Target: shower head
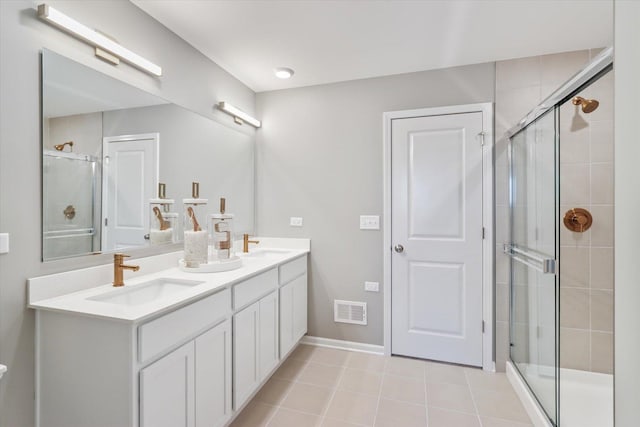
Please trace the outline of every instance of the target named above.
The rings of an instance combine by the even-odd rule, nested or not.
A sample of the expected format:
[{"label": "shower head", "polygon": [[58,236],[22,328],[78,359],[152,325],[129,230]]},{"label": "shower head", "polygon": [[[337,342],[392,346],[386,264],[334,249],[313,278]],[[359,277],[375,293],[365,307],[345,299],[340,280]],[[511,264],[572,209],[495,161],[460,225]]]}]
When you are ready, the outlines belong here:
[{"label": "shower head", "polygon": [[599,106],[599,102],[597,100],[593,99],[586,99],[582,97],[578,96],[577,96],[572,99],[573,106],[574,105],[580,105],[583,112],[586,113],[590,113],[594,111]]},{"label": "shower head", "polygon": [[55,150],[59,151],[63,151],[65,146],[68,145],[72,151],[73,144],[74,145],[73,141],[69,141],[62,144],[60,144],[54,145]]}]

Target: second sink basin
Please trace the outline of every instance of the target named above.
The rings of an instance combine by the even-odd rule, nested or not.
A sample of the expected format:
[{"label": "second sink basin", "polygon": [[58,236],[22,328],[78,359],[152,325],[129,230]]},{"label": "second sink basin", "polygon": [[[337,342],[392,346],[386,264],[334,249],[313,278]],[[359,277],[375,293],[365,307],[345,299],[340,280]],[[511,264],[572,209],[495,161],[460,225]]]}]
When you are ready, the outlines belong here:
[{"label": "second sink basin", "polygon": [[243,253],[240,255],[244,257],[255,258],[262,258],[278,256],[288,254],[291,250],[281,249],[272,249],[264,248],[266,249],[258,248],[253,250],[248,253]]},{"label": "second sink basin", "polygon": [[87,298],[89,300],[128,306],[134,306],[149,303],[161,298],[167,297],[191,288],[194,286],[204,283],[203,281],[198,281],[164,278],[159,278],[150,281],[115,290],[99,295],[93,297]]}]

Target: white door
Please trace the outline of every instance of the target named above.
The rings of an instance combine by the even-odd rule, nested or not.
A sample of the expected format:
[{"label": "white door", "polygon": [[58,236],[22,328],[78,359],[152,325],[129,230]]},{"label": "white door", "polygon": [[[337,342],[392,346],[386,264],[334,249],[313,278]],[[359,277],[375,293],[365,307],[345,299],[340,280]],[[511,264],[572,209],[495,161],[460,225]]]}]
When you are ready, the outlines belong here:
[{"label": "white door", "polygon": [[194,361],[194,342],[189,342],[156,362],[140,371],[140,421],[141,427],[194,427],[195,402],[194,397],[195,390]]},{"label": "white door", "polygon": [[147,242],[144,237],[148,232],[149,220],[149,199],[155,197],[158,180],[158,134],[136,135],[108,137],[103,138],[103,189],[102,250],[107,251],[130,247],[146,246]]},{"label": "white door", "polygon": [[196,413],[195,420],[196,427],[218,427],[225,424],[231,416],[231,330],[230,321],[228,320],[209,330],[195,339],[195,396],[196,400],[195,409]]},{"label": "white door", "polygon": [[483,242],[483,214],[482,195],[483,187],[482,112],[393,119],[391,127],[391,177],[391,241],[394,249],[391,256],[392,298],[392,327],[391,352],[395,354],[476,366],[482,366]]}]

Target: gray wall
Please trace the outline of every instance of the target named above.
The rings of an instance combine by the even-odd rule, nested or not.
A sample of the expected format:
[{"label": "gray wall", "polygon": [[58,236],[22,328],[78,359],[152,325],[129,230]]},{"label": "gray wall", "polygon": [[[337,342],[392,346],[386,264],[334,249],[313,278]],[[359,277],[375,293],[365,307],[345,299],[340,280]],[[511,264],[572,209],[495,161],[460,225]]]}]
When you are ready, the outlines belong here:
[{"label": "gray wall", "polygon": [[0,382],[0,425],[4,427],[28,427],[34,425],[34,313],[26,307],[26,279],[35,276],[109,262],[110,256],[85,257],[46,263],[40,263],[40,114],[39,51],[45,47],[216,120],[250,136],[255,132],[248,127],[234,125],[230,117],[211,108],[217,101],[226,100],[250,113],[254,112],[255,95],[252,91],[128,1],[121,0],[99,1],[48,1],[49,4],[88,26],[106,32],[125,46],[163,67],[164,77],[156,79],[125,64],[113,67],[95,58],[91,47],[37,19],[35,9],[36,1],[4,1],[0,2],[0,123],[0,232],[11,232],[11,253],[0,256],[0,362],[10,369]]},{"label": "gray wall", "polygon": [[637,388],[640,383],[640,368],[638,362],[640,358],[640,269],[638,241],[640,234],[640,222],[628,212],[638,212],[640,208],[640,193],[637,186],[640,181],[640,169],[637,164],[640,159],[640,140],[638,136],[638,109],[637,102],[640,95],[640,50],[637,45],[640,38],[640,2],[625,1],[615,0],[615,81],[614,85],[615,113],[615,198],[616,202],[615,219],[615,380],[615,427],[636,427],[640,418],[640,393]]},{"label": "gray wall", "polygon": [[[383,215],[382,178],[382,112],[389,111],[492,101],[494,97],[494,63],[484,64],[262,93],[257,94],[257,115],[263,119],[264,126],[256,137],[257,180],[256,191],[257,229],[260,236],[311,237],[309,308],[309,335],[383,345],[383,294],[364,292],[364,281],[378,281],[382,287],[382,231],[359,231],[359,214]],[[333,322],[333,299],[368,302],[368,326],[360,326]],[[305,219],[303,228],[293,228],[288,225],[290,216],[300,216]]]}]

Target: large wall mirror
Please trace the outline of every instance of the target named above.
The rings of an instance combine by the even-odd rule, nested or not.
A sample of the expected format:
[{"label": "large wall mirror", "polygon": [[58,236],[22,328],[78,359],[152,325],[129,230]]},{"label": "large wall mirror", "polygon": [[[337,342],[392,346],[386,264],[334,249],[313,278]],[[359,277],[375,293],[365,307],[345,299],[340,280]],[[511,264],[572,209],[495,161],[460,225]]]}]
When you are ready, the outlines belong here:
[{"label": "large wall mirror", "polygon": [[[171,103],[44,48],[42,55],[42,257],[44,261],[83,255],[136,249],[163,244],[170,250],[182,239],[183,198],[191,198],[192,182],[199,182],[200,197],[209,199],[207,214],[217,212],[219,198],[226,198],[227,213],[235,213],[236,233],[252,232],[254,222],[254,137]],[[173,205],[163,204],[159,215],[154,215],[149,200],[158,198],[159,183],[165,184],[165,198],[176,200]],[[172,233],[176,239],[154,239],[151,232],[169,223],[177,229]]]}]

